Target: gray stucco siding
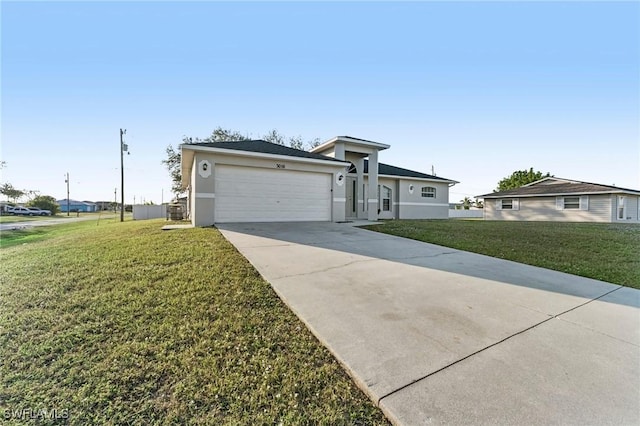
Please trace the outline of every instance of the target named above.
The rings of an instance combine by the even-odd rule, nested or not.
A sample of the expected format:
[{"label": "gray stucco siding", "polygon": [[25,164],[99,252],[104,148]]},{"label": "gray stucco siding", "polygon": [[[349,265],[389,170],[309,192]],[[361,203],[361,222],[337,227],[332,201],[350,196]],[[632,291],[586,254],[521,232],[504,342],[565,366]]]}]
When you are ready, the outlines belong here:
[{"label": "gray stucco siding", "polygon": [[[399,190],[399,210],[398,219],[444,219],[448,218],[449,200],[449,187],[448,183],[435,182],[413,179],[400,179],[398,184]],[[436,189],[435,197],[422,197],[422,187],[432,187]]]}]

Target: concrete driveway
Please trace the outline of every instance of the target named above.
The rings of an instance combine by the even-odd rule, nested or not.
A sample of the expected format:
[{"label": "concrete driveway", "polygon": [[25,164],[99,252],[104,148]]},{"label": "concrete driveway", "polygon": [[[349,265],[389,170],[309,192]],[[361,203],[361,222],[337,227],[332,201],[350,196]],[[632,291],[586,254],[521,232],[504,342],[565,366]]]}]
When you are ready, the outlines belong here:
[{"label": "concrete driveway", "polygon": [[218,226],[223,235],[251,262],[290,307],[345,367],[351,376],[394,423],[412,425],[437,424],[640,424],[640,291],[585,278],[359,229],[347,224],[323,223],[273,223],[269,224],[227,224]]}]

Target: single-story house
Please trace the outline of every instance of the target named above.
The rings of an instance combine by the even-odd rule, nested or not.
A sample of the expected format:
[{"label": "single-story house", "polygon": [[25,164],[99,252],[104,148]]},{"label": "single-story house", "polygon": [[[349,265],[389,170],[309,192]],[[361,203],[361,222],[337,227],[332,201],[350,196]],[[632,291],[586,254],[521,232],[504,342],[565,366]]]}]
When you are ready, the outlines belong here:
[{"label": "single-story house", "polygon": [[188,192],[189,217],[195,226],[205,226],[226,222],[325,221],[337,222],[356,219],[376,220],[380,218],[448,218],[449,189],[456,181],[384,164],[378,162],[378,151],[389,149],[389,145],[341,135],[328,141],[308,152],[260,140],[205,143],[189,143],[181,145],[182,161],[182,185]]},{"label": "single-story house", "polygon": [[535,182],[513,189],[477,196],[484,199],[484,220],[556,221],[611,222],[640,223],[640,190],[627,189],[609,185],[605,185],[552,177],[547,177]]},{"label": "single-story house", "polygon": [[60,212],[67,212],[67,207],[70,212],[97,212],[97,206],[95,203],[84,201],[80,201],[69,199],[67,203],[67,199],[63,199],[55,201],[60,207]]}]

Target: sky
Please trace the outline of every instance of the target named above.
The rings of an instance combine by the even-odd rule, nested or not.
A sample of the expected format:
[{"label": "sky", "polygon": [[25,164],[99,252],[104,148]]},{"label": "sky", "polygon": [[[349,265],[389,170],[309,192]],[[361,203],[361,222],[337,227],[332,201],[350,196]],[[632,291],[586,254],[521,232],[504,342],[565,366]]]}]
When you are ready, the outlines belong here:
[{"label": "sky", "polygon": [[70,176],[70,199],[98,201],[120,199],[120,128],[128,130],[124,138],[131,154],[124,157],[125,203],[166,202],[172,197],[169,174],[162,164],[167,146],[177,147],[184,137],[205,138],[217,127],[236,130],[256,140],[274,128],[283,135],[324,141],[342,134],[392,145],[378,157],[382,162],[459,181],[450,191],[451,202],[493,191],[500,180],[515,171],[531,168],[565,178],[640,189],[640,3],[636,2],[241,2],[0,2],[1,25],[1,160],[6,162],[0,181],[59,199],[66,198],[65,174]]}]

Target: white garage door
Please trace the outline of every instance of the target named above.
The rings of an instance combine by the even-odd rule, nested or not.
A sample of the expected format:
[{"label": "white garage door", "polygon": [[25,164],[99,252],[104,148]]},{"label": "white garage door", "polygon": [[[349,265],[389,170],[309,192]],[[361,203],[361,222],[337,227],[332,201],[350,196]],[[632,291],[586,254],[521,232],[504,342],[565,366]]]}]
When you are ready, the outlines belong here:
[{"label": "white garage door", "polygon": [[247,167],[216,165],[215,170],[215,222],[221,222],[319,221],[331,221],[331,175],[326,173],[317,173]]}]

